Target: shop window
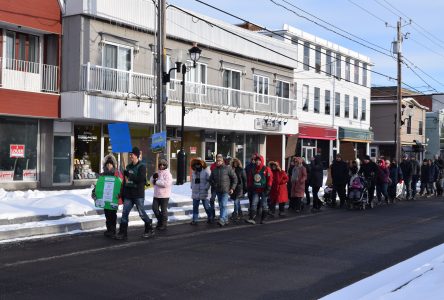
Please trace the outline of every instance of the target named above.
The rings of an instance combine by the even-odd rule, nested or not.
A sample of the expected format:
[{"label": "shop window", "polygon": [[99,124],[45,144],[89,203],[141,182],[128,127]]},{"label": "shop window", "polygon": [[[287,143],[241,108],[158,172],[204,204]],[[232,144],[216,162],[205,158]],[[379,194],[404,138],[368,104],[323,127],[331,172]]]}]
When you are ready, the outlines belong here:
[{"label": "shop window", "polygon": [[225,157],[233,157],[232,148],[232,140],[231,133],[218,133],[217,136],[217,154],[221,154]]},{"label": "shop window", "polygon": [[244,134],[236,134],[235,139],[235,144],[236,150],[235,157],[239,159],[242,163],[242,165],[245,165],[244,158],[244,146],[245,148],[244,141]]},{"label": "shop window", "polygon": [[253,154],[258,152],[259,148],[259,137],[258,135],[254,135],[248,134],[245,136],[246,152],[246,156],[249,157]]},{"label": "shop window", "polygon": [[89,125],[91,126],[76,125],[74,128],[74,180],[85,179],[95,179],[101,171],[100,169],[101,159],[100,155],[101,151],[101,125]]},{"label": "shop window", "polygon": [[38,121],[36,120],[21,119],[15,118],[0,118],[0,182],[5,181],[37,181],[37,150],[38,128]]}]

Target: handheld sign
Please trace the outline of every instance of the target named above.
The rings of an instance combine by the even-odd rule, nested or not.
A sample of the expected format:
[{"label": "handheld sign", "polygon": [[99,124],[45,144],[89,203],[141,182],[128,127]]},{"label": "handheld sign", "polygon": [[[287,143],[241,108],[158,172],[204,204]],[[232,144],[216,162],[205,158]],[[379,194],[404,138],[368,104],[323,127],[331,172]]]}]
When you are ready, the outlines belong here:
[{"label": "handheld sign", "polygon": [[118,195],[120,192],[122,183],[121,179],[115,176],[100,176],[97,181],[95,193],[96,193],[96,197],[95,206],[101,208],[112,210],[118,210]]},{"label": "handheld sign", "polygon": [[121,152],[131,152],[132,148],[130,133],[128,124],[126,123],[115,123],[113,124],[108,124],[108,129],[110,140],[112,147],[112,151],[116,153]]},{"label": "handheld sign", "polygon": [[165,130],[162,132],[153,134],[151,138],[152,138],[152,142],[151,147],[153,153],[155,153],[162,152],[166,147],[166,139],[167,139]]}]

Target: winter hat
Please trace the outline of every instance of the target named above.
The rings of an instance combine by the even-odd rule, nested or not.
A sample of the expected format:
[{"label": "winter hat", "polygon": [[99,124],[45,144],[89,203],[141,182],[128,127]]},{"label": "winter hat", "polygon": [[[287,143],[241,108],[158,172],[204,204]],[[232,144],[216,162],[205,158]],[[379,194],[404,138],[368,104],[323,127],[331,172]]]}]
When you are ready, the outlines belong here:
[{"label": "winter hat", "polygon": [[168,167],[168,161],[165,159],[163,158],[159,160],[159,165],[164,165],[167,169]]},{"label": "winter hat", "polygon": [[140,156],[140,151],[138,147],[133,147],[132,151],[130,153],[134,154],[137,158],[138,157]]},{"label": "winter hat", "polygon": [[108,157],[105,162],[105,165],[109,163],[113,165],[115,168],[115,164],[112,158],[110,157]]},{"label": "winter hat", "polygon": [[366,160],[371,160],[369,155],[364,155],[363,159]]}]

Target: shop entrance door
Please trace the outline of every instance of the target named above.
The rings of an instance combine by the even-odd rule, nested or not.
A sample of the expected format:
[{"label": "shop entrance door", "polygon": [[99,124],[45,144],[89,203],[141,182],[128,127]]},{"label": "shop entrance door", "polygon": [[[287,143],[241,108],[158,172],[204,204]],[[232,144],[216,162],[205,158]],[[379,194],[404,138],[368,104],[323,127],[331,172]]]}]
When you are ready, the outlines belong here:
[{"label": "shop entrance door", "polygon": [[302,149],[302,157],[304,157],[306,161],[306,163],[310,163],[312,156],[313,158],[316,154],[316,147],[308,146],[303,146]]},{"label": "shop entrance door", "polygon": [[65,184],[71,182],[71,136],[54,136],[54,144],[53,167],[53,183],[58,184]]}]

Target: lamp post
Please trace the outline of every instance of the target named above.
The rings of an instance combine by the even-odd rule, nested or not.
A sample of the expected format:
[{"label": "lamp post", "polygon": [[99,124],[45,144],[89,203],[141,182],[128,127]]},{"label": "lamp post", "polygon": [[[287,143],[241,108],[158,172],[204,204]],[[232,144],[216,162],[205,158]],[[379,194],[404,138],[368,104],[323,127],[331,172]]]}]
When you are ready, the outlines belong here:
[{"label": "lamp post", "polygon": [[169,72],[163,74],[164,84],[170,81],[170,75],[169,75],[172,70],[176,70],[178,73],[182,73],[182,99],[181,122],[181,139],[180,150],[177,156],[177,176],[176,185],[183,185],[186,181],[186,153],[184,149],[184,140],[185,142],[184,133],[184,118],[186,113],[185,108],[185,98],[186,94],[185,92],[186,74],[189,68],[191,67],[196,68],[196,63],[200,58],[202,50],[198,48],[196,43],[194,43],[192,49],[191,47],[188,51],[190,58],[193,63],[190,67],[186,65],[186,63],[176,62],[176,67],[169,70]]}]

